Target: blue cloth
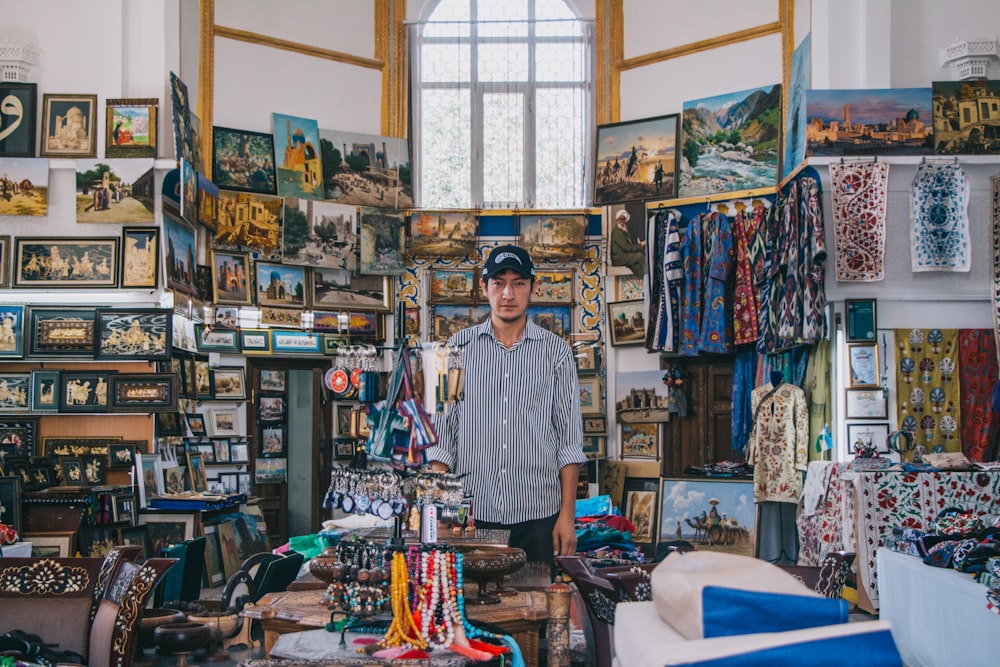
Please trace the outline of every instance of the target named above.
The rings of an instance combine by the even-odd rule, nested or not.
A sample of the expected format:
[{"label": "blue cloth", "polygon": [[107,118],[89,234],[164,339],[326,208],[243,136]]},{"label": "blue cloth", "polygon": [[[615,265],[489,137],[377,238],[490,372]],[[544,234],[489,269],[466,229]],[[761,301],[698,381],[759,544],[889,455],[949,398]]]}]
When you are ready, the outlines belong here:
[{"label": "blue cloth", "polygon": [[841,637],[835,637],[780,646],[717,659],[693,660],[686,662],[671,662],[672,665],[683,665],[703,667],[804,667],[842,667],[849,664],[853,667],[902,667],[902,661],[889,630],[883,630]]},{"label": "blue cloth", "polygon": [[703,625],[705,638],[748,634],[764,632],[777,632],[846,623],[848,619],[848,604],[843,600],[801,595],[792,595],[735,589],[708,585],[702,592]]}]

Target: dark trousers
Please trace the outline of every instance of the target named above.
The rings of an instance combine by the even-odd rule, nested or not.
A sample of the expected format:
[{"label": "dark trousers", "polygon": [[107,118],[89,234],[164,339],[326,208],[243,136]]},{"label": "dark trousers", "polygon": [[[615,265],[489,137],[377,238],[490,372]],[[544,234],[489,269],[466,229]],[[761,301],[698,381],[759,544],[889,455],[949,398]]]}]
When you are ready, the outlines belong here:
[{"label": "dark trousers", "polygon": [[554,572],[553,542],[552,535],[558,514],[550,517],[513,524],[507,524],[479,521],[474,522],[477,528],[490,529],[501,529],[510,531],[509,546],[524,549],[527,561],[546,563],[549,567],[550,571]]}]

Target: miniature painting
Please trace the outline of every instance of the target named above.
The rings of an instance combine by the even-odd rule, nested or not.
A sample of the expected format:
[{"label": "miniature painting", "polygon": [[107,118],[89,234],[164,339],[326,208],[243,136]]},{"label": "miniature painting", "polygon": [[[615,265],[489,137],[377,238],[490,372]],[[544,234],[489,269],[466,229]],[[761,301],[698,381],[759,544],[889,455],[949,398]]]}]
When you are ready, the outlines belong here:
[{"label": "miniature painting", "polygon": [[213,274],[213,301],[219,304],[250,305],[251,299],[249,284],[250,277],[248,272],[249,257],[244,253],[237,253],[215,250],[213,254],[212,270]]},{"label": "miniature painting", "polygon": [[411,256],[434,258],[438,257],[462,259],[478,257],[476,244],[477,240],[478,217],[475,211],[413,211],[410,215],[410,241],[409,252]]},{"label": "miniature painting", "polygon": [[931,153],[934,140],[931,91],[927,88],[895,88],[891,89],[854,89],[808,90],[806,94],[806,128],[807,156],[830,156],[915,155]]},{"label": "miniature painting", "polygon": [[626,202],[615,206],[603,207],[602,212],[603,225],[607,229],[609,266],[608,275],[619,275],[630,274],[643,279],[647,269],[647,221],[646,208],[643,202]]},{"label": "miniature painting", "polygon": [[306,199],[286,198],[284,204],[282,263],[335,269],[356,272],[358,268],[359,237],[356,231],[356,207]]},{"label": "miniature painting", "polygon": [[679,118],[677,114],[598,126],[595,171],[596,184],[594,201],[595,205],[617,202],[658,198],[667,199],[677,197],[677,139]]},{"label": "miniature painting", "polygon": [[299,197],[323,200],[323,175],[318,125],[315,120],[277,113],[273,113],[272,117],[276,164],[277,186],[278,195],[285,197]]},{"label": "miniature painting", "polygon": [[280,261],[280,239],[282,223],[283,198],[251,193],[220,190],[219,195],[218,224],[213,241],[213,248],[256,253],[255,259],[267,261]]},{"label": "miniature painting", "polygon": [[640,345],[645,341],[645,305],[643,301],[608,302],[608,318],[611,331],[611,346]]},{"label": "miniature painting", "polygon": [[527,315],[530,320],[541,327],[567,340],[572,329],[571,314],[572,307],[567,305],[530,305],[527,310]]},{"label": "miniature painting", "polygon": [[373,309],[386,312],[390,310],[393,296],[392,289],[392,278],[385,276],[351,275],[347,271],[315,268],[311,271],[313,288],[311,305],[315,308],[326,309],[344,309],[348,310],[365,309]]},{"label": "miniature painting", "polygon": [[268,425],[262,427],[261,442],[261,457],[268,458],[281,457],[286,455],[285,434],[285,430],[283,425]]},{"label": "miniature painting", "polygon": [[932,82],[932,94],[935,152],[941,154],[1000,154],[1000,124],[997,124],[1000,93],[1000,81],[996,80]]},{"label": "miniature painting", "polygon": [[287,308],[268,306],[260,306],[261,324],[273,325],[284,327],[299,327],[301,324],[302,308]]},{"label": "miniature painting", "polygon": [[374,206],[394,208],[408,208],[413,205],[410,160],[407,140],[402,138],[320,129],[321,152],[324,168],[324,198],[338,203],[359,206]]},{"label": "miniature painting", "polygon": [[90,160],[77,159],[76,164],[76,218],[78,223],[154,223],[154,211],[152,197],[132,197],[133,183],[153,169],[153,160],[143,159]]},{"label": "miniature painting", "polygon": [[158,98],[147,99],[106,99],[106,156],[110,158],[157,158],[157,122]]},{"label": "miniature painting", "polygon": [[261,369],[260,374],[259,383],[261,391],[285,391],[287,380],[287,371],[275,369]]},{"label": "miniature painting", "polygon": [[406,269],[405,260],[405,242],[406,214],[398,210],[361,207],[360,219],[361,255],[360,272],[364,274],[387,275],[403,275]]},{"label": "miniature painting", "polygon": [[659,458],[659,425],[655,423],[620,423],[621,449],[621,458]]},{"label": "miniature painting", "polygon": [[143,288],[154,289],[159,285],[159,227],[124,227],[122,231],[122,255],[121,288],[139,289]]},{"label": "miniature painting", "polygon": [[291,266],[261,262],[256,262],[256,268],[257,304],[284,307],[301,307],[305,305],[305,290],[306,280],[304,267]]},{"label": "miniature painting", "polygon": [[24,239],[20,238],[15,240],[15,287],[47,288],[66,287],[113,287],[117,286],[118,266],[118,238],[100,238],[48,239],[40,238]]},{"label": "miniature painting", "polygon": [[490,309],[488,304],[480,305],[434,305],[433,310],[432,340],[444,342],[452,335],[465,328],[481,322],[489,315]]},{"label": "miniature painting", "polygon": [[24,314],[25,305],[0,305],[0,358],[19,358],[23,356]]},{"label": "miniature painting", "polygon": [[47,206],[49,171],[49,159],[15,158],[0,158],[0,216],[43,216],[47,215]]},{"label": "miniature painting", "polygon": [[0,156],[11,157],[34,157],[37,102],[37,84],[8,81],[3,81],[0,85],[0,141]]},{"label": "miniature painting", "polygon": [[532,303],[573,304],[575,301],[574,272],[569,270],[551,271],[536,271],[536,285]]},{"label": "miniature painting", "polygon": [[29,402],[30,386],[30,373],[0,373],[0,412],[27,412],[30,406]]},{"label": "miniature painting", "polygon": [[87,158],[96,156],[96,137],[97,95],[47,94],[43,94],[43,109],[41,155],[46,157]]},{"label": "miniature painting", "polygon": [[659,529],[659,525],[656,519],[659,509],[659,478],[642,478],[626,477],[624,489],[624,515],[633,525],[635,529],[632,533],[633,542],[638,546],[646,547],[649,552],[656,545]]},{"label": "miniature painting", "polygon": [[431,268],[428,273],[428,301],[435,303],[470,303],[476,299],[478,283],[478,272],[476,268],[462,269],[439,269]]},{"label": "miniature painting", "polygon": [[96,357],[124,360],[131,359],[153,360],[168,359],[172,348],[171,342],[172,314],[169,309],[97,309],[97,324],[99,331]]},{"label": "miniature painting", "polygon": [[197,250],[195,244],[195,230],[182,220],[168,214],[164,214],[163,219],[166,241],[165,265],[166,269],[167,287],[172,290],[191,296],[197,296],[197,291],[195,287],[195,278]]},{"label": "miniature painting", "polygon": [[32,412],[58,412],[57,388],[58,387],[60,371],[53,369],[32,369],[31,374],[31,385],[30,408]]},{"label": "miniature painting", "polygon": [[662,479],[660,499],[661,505],[659,532],[661,540],[682,539],[691,542],[699,550],[722,551],[748,556],[754,556],[756,514],[753,481],[718,480],[708,481],[677,479]]},{"label": "miniature painting", "polygon": [[781,84],[768,86],[684,102],[683,110],[681,159],[679,197],[735,192],[750,189],[777,186],[781,116]]},{"label": "miniature painting", "polygon": [[272,135],[263,133],[219,127],[213,127],[213,182],[223,189],[252,192],[264,194],[277,194],[277,185],[274,161],[274,141]]},{"label": "miniature painting", "polygon": [[562,261],[585,258],[586,254],[585,238],[588,220],[585,214],[569,214],[567,215],[523,215],[519,217],[520,232],[519,245],[525,249],[537,263],[540,260],[558,260]]},{"label": "miniature painting", "polygon": [[670,417],[667,407],[668,390],[663,381],[664,372],[660,370],[651,370],[647,371],[628,371],[615,373],[615,410],[618,423],[649,422],[667,422]]}]

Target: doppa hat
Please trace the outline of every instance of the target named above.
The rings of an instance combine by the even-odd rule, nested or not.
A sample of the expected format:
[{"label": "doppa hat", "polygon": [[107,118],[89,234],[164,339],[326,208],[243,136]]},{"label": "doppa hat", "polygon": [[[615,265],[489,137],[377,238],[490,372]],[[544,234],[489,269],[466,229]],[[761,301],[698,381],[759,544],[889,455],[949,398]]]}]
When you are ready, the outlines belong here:
[{"label": "doppa hat", "polygon": [[526,278],[534,280],[535,274],[533,262],[528,252],[521,247],[507,244],[496,247],[490,253],[482,269],[482,280],[486,281],[505,270],[511,269]]}]

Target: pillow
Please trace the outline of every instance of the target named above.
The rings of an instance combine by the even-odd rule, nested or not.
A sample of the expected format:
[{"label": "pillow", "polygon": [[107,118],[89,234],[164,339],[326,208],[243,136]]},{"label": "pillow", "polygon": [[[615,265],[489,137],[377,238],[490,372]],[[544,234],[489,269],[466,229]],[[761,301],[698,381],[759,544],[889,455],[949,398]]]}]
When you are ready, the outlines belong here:
[{"label": "pillow", "polygon": [[847,605],[843,601],[824,598],[775,565],[755,558],[719,552],[696,551],[687,553],[671,553],[650,575],[653,601],[660,618],[688,640],[715,636],[780,631],[787,629],[826,625],[847,620]]}]

